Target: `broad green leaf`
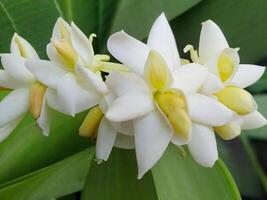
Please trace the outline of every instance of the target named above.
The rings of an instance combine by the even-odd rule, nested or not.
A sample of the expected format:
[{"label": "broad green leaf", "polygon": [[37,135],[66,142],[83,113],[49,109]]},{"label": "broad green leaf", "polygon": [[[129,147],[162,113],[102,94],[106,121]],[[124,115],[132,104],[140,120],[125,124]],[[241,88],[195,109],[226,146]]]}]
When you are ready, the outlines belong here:
[{"label": "broad green leaf", "polygon": [[225,141],[218,138],[217,137],[218,144],[217,142],[220,156],[224,161],[227,165],[233,176],[236,182],[241,194],[247,197],[254,198],[263,198],[264,196],[264,191],[259,178],[257,175],[256,170],[255,170],[251,160],[249,158],[242,142],[239,138],[229,141]]},{"label": "broad green leaf", "polygon": [[240,199],[240,196],[236,186],[228,170],[220,159],[212,169],[201,167],[192,160],[189,155],[185,158],[182,158],[177,148],[171,144],[161,159],[152,169],[152,177],[150,172],[143,177],[141,180],[137,180],[137,171],[134,153],[130,151],[114,149],[107,163],[99,165],[93,165],[89,172],[86,184],[82,194],[82,200],[90,200],[91,199],[98,200],[108,199],[112,200],[133,199],[170,200],[174,199],[189,200],[200,199],[211,200],[216,199],[221,200]]},{"label": "broad green leaf", "polygon": [[137,180],[137,168],[135,155],[134,151],[127,150],[123,150],[114,148],[110,157],[108,161],[99,165],[95,162],[91,164],[91,168],[89,172],[85,186],[83,190],[81,200],[126,200],[155,200],[157,199],[152,177],[150,172],[141,180]]},{"label": "broad green leaf", "polygon": [[59,15],[58,11],[55,5],[52,0],[2,0],[0,2],[0,24],[1,28],[0,35],[0,52],[9,52],[9,46],[12,37],[15,31],[22,36],[30,42],[36,49],[39,53],[41,57],[45,57],[45,53],[46,45],[49,41],[53,25]]},{"label": "broad green leaf", "polygon": [[49,137],[44,136],[34,120],[28,115],[23,121],[9,137],[0,144],[0,183],[2,183],[18,177],[36,170],[54,163],[89,146],[90,142],[88,140],[81,138],[78,134],[78,130],[85,113],[80,113],[76,118],[68,117],[55,113],[54,120],[52,126],[52,130]]},{"label": "broad green leaf", "polygon": [[[17,200],[23,199],[32,200],[37,200],[50,199],[55,198],[81,190],[84,184],[91,160],[94,154],[94,148],[90,148],[89,150],[83,151],[65,159],[59,162],[37,171],[27,175],[21,180],[4,188],[0,190],[0,199]],[[15,180],[11,182],[15,182]]]},{"label": "broad green leaf", "polygon": [[[198,46],[199,35],[201,27],[201,23],[209,19],[213,20],[220,26],[226,37],[231,47],[240,47],[240,55],[241,63],[257,63],[263,59],[266,60],[267,50],[267,38],[266,40],[267,32],[266,25],[262,22],[266,21],[267,15],[266,9],[267,5],[267,1],[259,1],[253,2],[249,0],[233,0],[229,1],[221,0],[205,0],[181,16],[172,21],[171,25],[175,32],[176,38],[178,41],[179,48],[181,53],[185,45],[189,43],[193,45],[197,48]],[[267,74],[265,73],[262,84],[258,85],[260,88],[252,87],[250,90],[261,91],[264,87],[266,91],[266,78]]]},{"label": "broad green leaf", "polygon": [[134,0],[125,0],[120,2],[122,3],[118,6],[117,13],[114,18],[110,33],[112,33],[123,29],[130,34],[138,38],[143,39],[148,35],[151,26],[155,19],[164,11],[169,20],[174,18],[182,14],[200,2],[202,0],[178,0],[180,1],[172,0],[167,1],[163,0],[143,0],[138,2],[138,3]]},{"label": "broad green leaf", "polygon": [[[262,127],[257,129],[255,129],[244,131],[244,134],[248,134],[249,136],[250,137],[256,139],[267,140],[267,126]],[[263,94],[261,95],[255,95],[254,97],[259,107],[258,110],[260,112],[264,115],[263,116],[267,117],[267,95]]]},{"label": "broad green leaf", "polygon": [[200,166],[193,161],[188,154],[184,160],[179,154],[178,149],[174,145],[170,145],[161,160],[155,166],[152,170],[152,173],[158,197],[161,200],[168,200],[172,199],[183,200],[193,200],[197,199],[214,200],[232,200],[241,199],[240,195],[233,179],[230,173],[227,168],[221,160],[218,160],[213,168],[204,168]]}]

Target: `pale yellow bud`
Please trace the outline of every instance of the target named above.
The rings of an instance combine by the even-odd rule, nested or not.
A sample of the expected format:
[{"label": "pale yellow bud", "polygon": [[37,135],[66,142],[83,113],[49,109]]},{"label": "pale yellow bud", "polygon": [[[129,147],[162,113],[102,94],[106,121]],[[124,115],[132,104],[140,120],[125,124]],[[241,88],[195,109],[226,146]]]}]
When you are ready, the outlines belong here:
[{"label": "pale yellow bud", "polygon": [[61,59],[66,66],[72,69],[74,68],[76,63],[77,57],[77,55],[75,51],[71,45],[67,41],[63,40],[52,40],[52,43],[55,48],[57,51]]},{"label": "pale yellow bud", "polygon": [[227,86],[215,94],[214,95],[218,98],[218,102],[219,101],[232,110],[236,112],[241,115],[244,115],[249,113],[255,110],[256,109],[256,105],[254,100],[251,94],[245,90],[241,88],[234,86]]},{"label": "pale yellow bud", "polygon": [[39,82],[36,82],[32,84],[30,88],[30,111],[32,115],[34,118],[35,119],[39,118],[39,117],[41,113],[42,106],[44,95],[45,94],[46,86]]},{"label": "pale yellow bud", "polygon": [[157,89],[162,89],[166,88],[169,84],[170,83],[170,79],[169,70],[167,65],[164,59],[160,54],[155,51],[151,50],[149,54],[145,65],[145,69],[144,74],[145,72],[145,78],[148,83],[152,88]]},{"label": "pale yellow bud", "polygon": [[230,122],[230,123],[223,126],[214,127],[214,131],[223,139],[226,140],[230,140],[238,136],[241,132],[241,128],[238,122],[234,121],[232,122]]},{"label": "pale yellow bud", "polygon": [[89,111],[82,124],[79,129],[79,135],[81,136],[90,138],[91,137],[95,137],[97,133],[99,126],[100,123],[103,116],[103,113],[99,107],[100,106],[96,106],[89,110]]},{"label": "pale yellow bud", "polygon": [[154,93],[154,98],[159,107],[166,117],[172,126],[174,130],[175,134],[176,134],[185,139],[189,139],[191,135],[191,121],[187,111],[187,106],[185,98],[182,92],[179,91],[174,89],[168,89],[170,90],[162,91],[158,91]]}]

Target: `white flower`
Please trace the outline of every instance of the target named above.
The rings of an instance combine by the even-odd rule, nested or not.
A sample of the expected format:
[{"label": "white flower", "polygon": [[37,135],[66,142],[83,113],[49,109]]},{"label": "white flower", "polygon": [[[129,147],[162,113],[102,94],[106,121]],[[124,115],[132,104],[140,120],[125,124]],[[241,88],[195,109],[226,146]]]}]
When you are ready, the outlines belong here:
[{"label": "white flower", "polygon": [[257,106],[251,94],[243,89],[255,83],[263,74],[266,68],[261,66],[248,64],[240,64],[240,61],[237,49],[230,48],[223,33],[213,21],[209,20],[204,22],[201,31],[199,45],[199,62],[209,69],[210,72],[202,87],[201,92],[210,95],[216,96],[219,101],[237,113],[238,117],[236,120],[225,126],[221,127],[215,127],[216,132],[224,139],[231,139],[240,134],[242,130],[252,129],[262,127],[267,123],[265,118],[257,111]]},{"label": "white flower", "polygon": [[128,35],[122,31],[111,35],[108,41],[108,50],[113,56],[127,66],[133,72],[123,73],[114,72],[110,74],[106,80],[106,84],[116,97],[114,101],[109,106],[105,116],[111,121],[132,123],[133,125],[136,153],[138,166],[138,178],[141,178],[161,157],[168,145],[170,141],[177,145],[187,144],[192,139],[198,146],[194,151],[204,151],[209,147],[211,151],[207,152],[208,156],[207,165],[213,164],[218,158],[216,143],[213,130],[207,126],[221,126],[231,121],[234,117],[233,112],[223,105],[212,98],[197,93],[206,77],[206,69],[198,64],[190,64],[181,66],[178,52],[173,34],[164,14],[161,14],[155,22],[152,27],[149,35],[147,45],[141,42]]},{"label": "white flower", "polygon": [[74,23],[67,24],[63,19],[59,18],[54,27],[51,42],[47,46],[47,54],[50,60],[51,61],[36,59],[32,59],[27,62],[26,65],[30,70],[38,79],[39,81],[48,86],[47,99],[48,105],[54,109],[63,113],[74,116],[75,114],[97,105],[100,98],[100,94],[104,94],[107,93],[107,89],[101,77],[100,70],[103,70],[106,66],[111,67],[107,63],[101,60],[108,60],[110,56],[102,55],[95,55],[92,45],[92,41],[95,36],[93,33],[88,39],[79,29]]},{"label": "white flower", "polygon": [[1,54],[1,60],[4,70],[0,70],[0,87],[13,90],[0,102],[0,141],[6,138],[16,127],[22,119],[25,113],[30,110],[33,116],[37,121],[39,125],[42,129],[44,134],[48,134],[50,126],[50,122],[46,120],[47,111],[45,93],[46,87],[35,79],[33,75],[23,64],[29,59],[38,59],[39,57],[34,49],[26,40],[19,36],[15,33],[12,39],[10,49],[12,53]]}]

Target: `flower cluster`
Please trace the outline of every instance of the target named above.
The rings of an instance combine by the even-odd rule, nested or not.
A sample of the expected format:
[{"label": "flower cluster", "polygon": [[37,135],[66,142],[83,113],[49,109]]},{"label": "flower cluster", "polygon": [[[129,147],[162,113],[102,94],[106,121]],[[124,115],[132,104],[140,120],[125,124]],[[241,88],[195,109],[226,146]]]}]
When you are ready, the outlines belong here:
[{"label": "flower cluster", "polygon": [[[164,14],[161,14],[154,23],[150,31],[146,44],[121,31],[110,36],[107,43],[108,50],[112,56],[122,63],[112,63],[108,55],[95,54],[92,44],[93,38],[97,36],[93,33],[88,38],[73,22],[69,24],[59,17],[54,27],[51,40],[46,49],[49,60],[41,60],[32,46],[25,39],[14,33],[10,47],[10,53],[1,54],[1,61],[4,69],[0,71],[0,88],[13,90],[0,102],[0,140],[5,139],[21,121],[26,112],[30,111],[45,135],[49,135],[51,120],[51,109],[74,117],[77,113],[90,109],[78,132],[81,136],[96,138],[96,158],[99,163],[107,160],[113,147],[128,149],[135,149],[138,168],[138,178],[142,177],[160,159],[170,142],[180,148],[186,146],[194,159],[201,165],[207,167],[212,167],[218,158],[215,133],[225,140],[233,139],[240,134],[242,130],[258,128],[266,124],[266,120],[257,110],[257,105],[250,93],[244,89],[258,80],[264,72],[265,68],[258,65],[240,64],[238,48],[230,48],[220,28],[210,20],[203,23],[199,43],[199,51],[194,50],[193,45],[188,45],[184,48],[184,52],[190,52],[190,61],[180,58],[173,33]],[[104,80],[103,71],[108,73]]]}]

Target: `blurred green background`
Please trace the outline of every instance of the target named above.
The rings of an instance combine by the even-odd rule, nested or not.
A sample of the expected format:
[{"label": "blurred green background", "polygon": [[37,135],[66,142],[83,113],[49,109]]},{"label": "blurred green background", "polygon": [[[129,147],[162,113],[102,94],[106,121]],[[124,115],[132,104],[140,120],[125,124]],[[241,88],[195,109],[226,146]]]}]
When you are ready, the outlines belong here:
[{"label": "blurred green background", "polygon": [[[109,0],[0,0],[0,52],[9,52],[9,43],[15,31],[26,39],[35,47],[42,58],[46,58],[45,48],[51,36],[51,32],[56,19],[60,16],[69,22],[73,21],[88,35],[93,32],[98,36],[94,44],[96,53],[106,53],[105,43],[111,33],[123,29],[130,34],[140,39],[145,40],[152,23],[161,12],[165,12],[173,29],[181,56],[186,57],[181,51],[186,44],[192,44],[197,47],[202,22],[208,19],[215,21],[222,29],[231,47],[240,47],[240,55],[241,63],[259,64],[265,66],[267,62],[267,0],[261,0]],[[77,133],[78,128],[86,113],[81,113],[74,119],[55,112],[51,137],[47,138],[43,136],[31,117],[27,116],[22,123],[7,140],[0,144],[0,199],[57,199],[80,199],[87,199],[87,193],[94,193],[94,199],[137,199],[135,191],[144,192],[144,188],[147,193],[138,199],[159,199],[170,200],[177,199],[175,195],[169,197],[155,189],[151,180],[151,174],[147,175],[142,182],[131,183],[123,181],[124,177],[118,175],[114,177],[113,171],[106,172],[114,167],[116,172],[123,174],[125,167],[117,164],[126,160],[128,156],[116,149],[109,163],[99,168],[91,164],[91,175],[85,180],[94,151],[90,141],[80,138]],[[259,200],[267,198],[267,158],[267,127],[256,130],[243,132],[242,136],[231,141],[222,141],[218,138],[220,157],[224,160],[236,182],[243,199]],[[260,110],[267,118],[267,72],[261,79],[248,90],[255,95]],[[107,187],[102,182],[113,184],[113,180],[130,186],[126,187],[117,186],[122,190],[126,188],[125,195],[113,196],[101,196],[101,190],[92,192],[90,186],[81,193],[85,183],[97,186],[109,195]],[[180,199],[216,199],[230,199],[225,195],[216,193],[209,195],[204,193],[214,189],[208,184],[205,192],[203,189],[203,196],[194,195],[181,197]],[[129,171],[134,174],[135,163],[131,163]],[[123,159],[116,159],[120,153]],[[135,175],[131,175],[131,179],[135,180]],[[2,97],[6,94],[2,92]],[[192,193],[196,190],[192,189]]]}]

